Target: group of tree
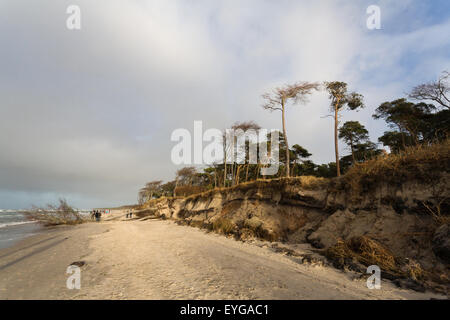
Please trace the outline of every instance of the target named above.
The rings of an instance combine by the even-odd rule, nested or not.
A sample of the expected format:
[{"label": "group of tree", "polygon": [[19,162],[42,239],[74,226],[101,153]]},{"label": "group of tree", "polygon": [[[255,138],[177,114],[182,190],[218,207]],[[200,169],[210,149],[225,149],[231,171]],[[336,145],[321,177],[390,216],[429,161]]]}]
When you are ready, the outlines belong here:
[{"label": "group of tree", "polygon": [[[411,102],[404,98],[382,103],[373,114],[373,119],[383,119],[391,129],[378,138],[378,144],[370,141],[368,130],[359,121],[348,121],[339,126],[341,112],[346,109],[351,111],[364,108],[364,96],[355,92],[349,92],[347,84],[339,81],[320,83],[302,82],[278,88],[263,95],[264,102],[263,108],[270,111],[281,111],[282,132],[279,132],[279,170],[275,178],[307,175],[329,178],[339,176],[354,165],[387,152],[378,148],[379,143],[389,148],[392,153],[398,153],[410,146],[421,144],[431,144],[448,138],[450,125],[449,73],[445,71],[437,81],[419,85],[407,96],[418,103]],[[183,196],[219,187],[230,187],[241,183],[266,178],[260,175],[260,169],[265,166],[258,157],[256,165],[248,158],[252,142],[245,141],[245,159],[241,161],[228,161],[228,155],[234,150],[226,142],[228,133],[224,131],[223,138],[224,163],[209,166],[198,171],[195,167],[186,167],[178,170],[175,179],[164,184],[160,181],[149,182],[139,193],[139,202],[143,203],[153,198],[164,196]],[[289,145],[286,124],[286,108],[290,105],[308,103],[308,97],[314,92],[323,89],[329,94],[331,117],[333,118],[335,162],[324,164],[316,164],[309,158],[313,155],[299,144]],[[261,129],[254,121],[236,123],[230,128],[238,132]],[[343,141],[348,147],[349,154],[339,157],[339,140]]]},{"label": "group of tree", "polygon": [[[449,80],[450,76],[449,72],[444,72],[437,81],[419,85],[414,88],[408,96],[412,100],[418,101],[418,103],[411,102],[404,98],[398,99],[390,102],[386,102],[380,105],[373,116],[374,119],[384,119],[392,130],[385,132],[382,136],[378,138],[379,142],[390,148],[391,152],[400,152],[409,146],[413,146],[421,144],[431,144],[437,141],[441,141],[448,138],[450,125],[450,87]],[[436,104],[426,103],[431,101]]]}]

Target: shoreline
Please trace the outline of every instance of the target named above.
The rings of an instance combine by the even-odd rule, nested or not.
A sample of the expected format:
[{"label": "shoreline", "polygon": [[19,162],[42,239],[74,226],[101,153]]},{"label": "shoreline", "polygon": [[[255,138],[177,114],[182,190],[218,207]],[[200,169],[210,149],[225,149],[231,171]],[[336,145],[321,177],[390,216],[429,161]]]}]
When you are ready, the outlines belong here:
[{"label": "shoreline", "polygon": [[[284,255],[261,247],[190,227],[177,225],[172,221],[151,220],[147,221],[105,221],[99,223],[87,223],[76,226],[65,226],[51,227],[40,234],[29,237],[8,248],[0,250],[0,299],[195,299],[199,300],[210,299],[286,299],[290,300],[305,299],[414,299],[447,298],[430,292],[422,293],[398,288],[386,281],[382,281],[382,290],[368,290],[364,279],[354,279],[351,274],[327,267],[296,263]],[[69,276],[66,272],[68,266],[75,261],[82,261],[86,264],[81,267],[81,290],[67,290],[66,281]]]},{"label": "shoreline", "polygon": [[78,260],[89,253],[88,242],[89,235],[97,234],[99,225],[94,228],[88,224],[83,224],[81,228],[69,226],[44,227],[40,233],[21,240],[8,248],[0,249],[0,299],[69,299],[73,293],[66,288],[66,270],[71,263]]},{"label": "shoreline", "polygon": [[22,222],[18,222],[8,225],[0,227],[0,249],[5,249],[15,245],[28,238],[40,234],[41,232],[45,232],[45,227],[40,224],[36,221],[26,221]]}]

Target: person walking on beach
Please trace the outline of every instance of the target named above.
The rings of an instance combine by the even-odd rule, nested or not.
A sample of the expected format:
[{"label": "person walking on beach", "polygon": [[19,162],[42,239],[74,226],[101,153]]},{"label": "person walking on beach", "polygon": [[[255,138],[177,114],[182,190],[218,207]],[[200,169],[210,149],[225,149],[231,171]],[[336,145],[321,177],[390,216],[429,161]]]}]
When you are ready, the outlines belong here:
[{"label": "person walking on beach", "polygon": [[130,218],[132,218],[132,212],[131,210],[129,214]]},{"label": "person walking on beach", "polygon": [[97,222],[99,222],[101,217],[101,215],[100,211],[96,211],[95,216]]}]

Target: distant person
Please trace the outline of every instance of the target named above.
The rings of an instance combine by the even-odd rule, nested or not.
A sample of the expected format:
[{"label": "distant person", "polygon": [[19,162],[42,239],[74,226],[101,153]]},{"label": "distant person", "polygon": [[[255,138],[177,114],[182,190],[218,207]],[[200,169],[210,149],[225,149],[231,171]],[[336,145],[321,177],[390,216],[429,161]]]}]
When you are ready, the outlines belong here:
[{"label": "distant person", "polygon": [[128,211],[126,214],[126,218],[128,219],[129,215]]},{"label": "distant person", "polygon": [[130,214],[130,218],[132,218],[132,212],[131,210],[129,216]]}]

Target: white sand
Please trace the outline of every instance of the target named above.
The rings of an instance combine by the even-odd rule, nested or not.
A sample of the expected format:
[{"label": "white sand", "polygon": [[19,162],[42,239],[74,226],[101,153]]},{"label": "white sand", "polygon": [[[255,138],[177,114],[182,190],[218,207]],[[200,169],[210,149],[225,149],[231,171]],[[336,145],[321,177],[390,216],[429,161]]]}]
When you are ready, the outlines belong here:
[{"label": "white sand", "polygon": [[[171,221],[150,220],[146,221],[105,221],[101,223],[90,223],[75,227],[58,228],[47,234],[26,241],[16,247],[0,251],[0,299],[233,299],[427,299],[434,296],[396,288],[392,284],[383,281],[381,290],[368,290],[365,280],[351,280],[352,276],[332,268],[298,264],[281,254],[255,245],[241,242],[194,228],[177,225]],[[81,290],[67,290],[66,285],[66,268],[72,261],[84,260],[87,264],[81,268]]]},{"label": "white sand", "polygon": [[103,281],[92,286],[88,284],[76,298],[125,299],[403,299],[407,298],[422,299],[429,298],[431,295],[396,289],[392,284],[382,283],[382,290],[368,290],[365,280],[352,281],[349,275],[329,267],[317,267],[295,263],[285,256],[257,246],[236,241],[217,234],[209,233],[190,227],[178,226],[168,221],[129,221],[111,223],[109,232],[94,237],[90,243],[93,253],[86,260],[94,266],[91,272],[98,273],[105,272]]}]

